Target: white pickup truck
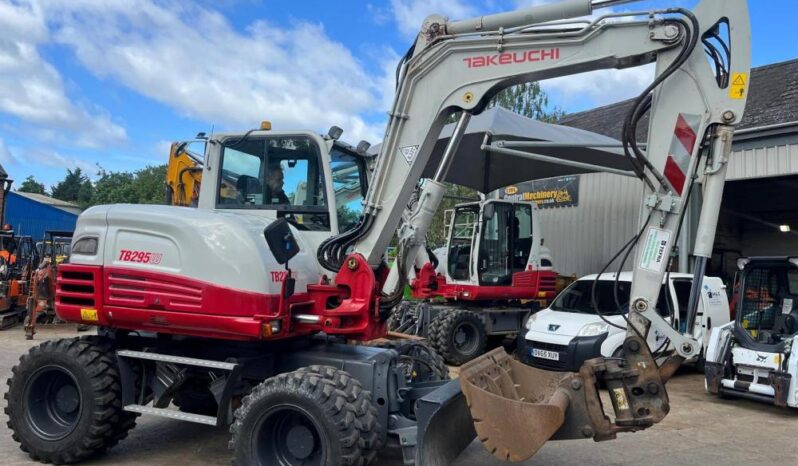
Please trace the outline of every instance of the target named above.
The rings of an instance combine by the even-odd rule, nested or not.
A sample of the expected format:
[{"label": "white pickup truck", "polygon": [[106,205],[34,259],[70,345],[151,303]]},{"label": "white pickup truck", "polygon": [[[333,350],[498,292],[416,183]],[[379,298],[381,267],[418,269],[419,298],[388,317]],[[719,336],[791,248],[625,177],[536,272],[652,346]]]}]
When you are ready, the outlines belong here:
[{"label": "white pickup truck", "polygon": [[[595,288],[597,305],[606,321],[601,318],[592,305],[593,286],[598,275],[589,275],[577,280],[559,294],[549,307],[531,315],[526,323],[526,333],[518,336],[518,356],[521,361],[533,366],[550,370],[577,371],[585,360],[600,356],[610,357],[619,355],[625,335],[626,323],[623,315],[618,310],[614,296],[615,273],[602,274]],[[718,277],[705,277],[693,332],[696,339],[702,343],[702,356],[713,327],[723,325],[730,321],[729,305],[723,282]],[[668,286],[664,283],[657,305],[658,312],[669,320],[671,314],[677,319],[676,325],[684,332],[686,324],[686,310],[692,282],[692,275],[684,273],[670,273]],[[618,278],[618,297],[622,310],[628,306],[632,276],[631,272],[622,272]],[[654,331],[648,334],[649,347],[654,351],[662,347],[666,337],[658,332]],[[688,362],[695,362],[699,368],[703,368],[703,356]]]}]

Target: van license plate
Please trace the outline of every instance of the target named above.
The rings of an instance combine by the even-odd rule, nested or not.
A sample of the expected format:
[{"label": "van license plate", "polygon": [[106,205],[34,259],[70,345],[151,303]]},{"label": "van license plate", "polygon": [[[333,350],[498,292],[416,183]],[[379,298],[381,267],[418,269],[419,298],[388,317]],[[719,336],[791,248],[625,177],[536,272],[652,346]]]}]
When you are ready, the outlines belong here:
[{"label": "van license plate", "polygon": [[560,356],[558,352],[533,348],[531,352],[533,357],[557,361],[559,361],[559,356]]}]

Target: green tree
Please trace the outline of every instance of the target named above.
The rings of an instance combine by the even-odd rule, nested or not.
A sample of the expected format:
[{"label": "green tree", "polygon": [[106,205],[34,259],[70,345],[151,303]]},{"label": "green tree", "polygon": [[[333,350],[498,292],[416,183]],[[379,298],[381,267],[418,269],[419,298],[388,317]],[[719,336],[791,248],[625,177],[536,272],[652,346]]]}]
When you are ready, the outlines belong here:
[{"label": "green tree", "polygon": [[35,180],[34,175],[29,175],[21,184],[17,191],[22,192],[38,194],[45,194],[45,185]]},{"label": "green tree", "polygon": [[51,188],[51,196],[57,199],[75,203],[83,207],[90,205],[92,194],[92,187],[91,182],[87,176],[82,172],[81,168],[76,168],[73,170],[67,168],[67,173],[64,179]]},{"label": "green tree", "polygon": [[445,246],[448,239],[445,234],[447,228],[446,221],[445,212],[454,208],[456,204],[472,201],[476,201],[480,198],[477,191],[470,188],[458,185],[447,183],[447,192],[443,199],[439,208],[432,220],[428,229],[427,236],[427,246],[433,249],[440,247]]},{"label": "green tree", "polygon": [[[512,86],[501,91],[492,98],[487,107],[488,109],[499,106],[529,118],[549,123],[558,123],[565,113],[558,105],[549,109],[549,101],[547,93],[543,90],[537,82],[531,82]],[[456,112],[447,118],[447,123],[455,123],[459,118],[459,112]]]},{"label": "green tree", "polygon": [[134,172],[111,172],[101,169],[98,179],[94,185],[94,190],[90,205],[122,203],[141,204],[162,204],[164,200],[164,188],[166,172],[166,165],[160,166],[150,166]]},{"label": "green tree", "polygon": [[166,165],[161,165],[157,166],[149,166],[135,172],[135,184],[138,194],[138,203],[145,204],[163,204],[165,200]]},{"label": "green tree", "polygon": [[557,123],[565,113],[560,107],[556,106],[549,110],[549,101],[547,93],[543,90],[537,82],[529,82],[509,87],[499,92],[488,104],[488,108],[499,106],[529,118],[551,123]]}]

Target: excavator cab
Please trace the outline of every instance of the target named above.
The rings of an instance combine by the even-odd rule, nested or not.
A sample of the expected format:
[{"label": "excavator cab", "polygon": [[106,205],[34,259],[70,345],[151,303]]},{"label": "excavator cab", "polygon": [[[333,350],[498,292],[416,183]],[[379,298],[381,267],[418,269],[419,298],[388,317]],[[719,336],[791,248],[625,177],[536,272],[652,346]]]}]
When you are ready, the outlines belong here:
[{"label": "excavator cab", "polygon": [[479,202],[460,204],[455,207],[450,225],[448,242],[446,250],[446,267],[447,281],[458,284],[481,286],[512,286],[517,273],[551,266],[551,258],[543,246],[538,221],[537,207],[533,202],[487,200]]}]

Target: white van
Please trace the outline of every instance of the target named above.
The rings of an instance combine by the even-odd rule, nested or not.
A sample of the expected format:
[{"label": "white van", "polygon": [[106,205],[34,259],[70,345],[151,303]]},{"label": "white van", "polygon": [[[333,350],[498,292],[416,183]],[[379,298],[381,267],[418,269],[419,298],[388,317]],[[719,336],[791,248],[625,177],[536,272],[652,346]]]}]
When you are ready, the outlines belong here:
[{"label": "white van", "polygon": [[[625,336],[626,322],[619,310],[614,297],[615,273],[602,274],[596,285],[596,299],[600,312],[606,320],[622,328],[608,324],[597,313],[592,304],[592,294],[597,275],[590,275],[577,280],[559,294],[549,307],[530,316],[526,324],[527,333],[518,340],[518,358],[527,364],[547,370],[578,371],[584,361],[598,356],[611,357],[619,355]],[[724,325],[730,321],[729,305],[723,282],[718,277],[705,277],[702,289],[693,335],[702,345],[702,356],[713,327]],[[686,314],[693,275],[684,273],[671,273],[669,286],[664,284],[657,303],[657,311],[669,321],[672,311],[682,332],[686,326]],[[618,278],[618,298],[622,309],[628,307],[632,276],[632,272],[622,272]],[[657,330],[648,334],[648,342],[652,352],[660,348],[667,338]],[[703,356],[690,361],[703,368]]]}]

